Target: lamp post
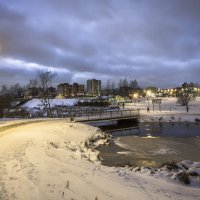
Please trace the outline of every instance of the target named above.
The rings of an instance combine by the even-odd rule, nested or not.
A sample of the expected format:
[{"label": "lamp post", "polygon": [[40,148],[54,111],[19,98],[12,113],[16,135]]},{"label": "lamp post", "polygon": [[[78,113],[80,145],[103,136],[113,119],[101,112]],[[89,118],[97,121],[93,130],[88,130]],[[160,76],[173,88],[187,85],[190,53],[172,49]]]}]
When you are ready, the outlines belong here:
[{"label": "lamp post", "polygon": [[151,90],[148,90],[146,94],[147,96],[148,104],[148,108],[150,106],[149,97],[150,97],[152,93],[151,94]]},{"label": "lamp post", "polygon": [[138,97],[138,93],[134,93],[133,95],[134,101],[134,105],[136,105],[136,101]]}]

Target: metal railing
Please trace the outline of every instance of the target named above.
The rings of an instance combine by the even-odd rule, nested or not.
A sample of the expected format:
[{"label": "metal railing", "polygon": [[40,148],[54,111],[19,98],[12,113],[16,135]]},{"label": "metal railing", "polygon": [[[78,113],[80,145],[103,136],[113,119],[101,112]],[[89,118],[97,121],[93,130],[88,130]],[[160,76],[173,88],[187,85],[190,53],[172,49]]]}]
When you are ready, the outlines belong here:
[{"label": "metal railing", "polygon": [[75,117],[75,121],[89,121],[94,120],[111,119],[124,118],[139,117],[140,111],[139,109],[130,110],[105,110],[97,112],[89,111],[89,110],[84,113],[83,114],[83,115],[79,117]]}]

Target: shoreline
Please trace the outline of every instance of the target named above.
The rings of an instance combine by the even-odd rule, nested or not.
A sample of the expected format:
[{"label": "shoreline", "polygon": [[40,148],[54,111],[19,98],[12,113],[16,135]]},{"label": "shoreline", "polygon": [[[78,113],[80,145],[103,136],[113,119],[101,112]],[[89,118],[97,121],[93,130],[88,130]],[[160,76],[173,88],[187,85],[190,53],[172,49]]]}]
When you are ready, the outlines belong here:
[{"label": "shoreline", "polygon": [[[97,128],[92,127],[88,125],[77,123],[72,123],[62,120],[52,120],[42,123],[28,124],[4,131],[4,135],[0,139],[0,151],[1,155],[0,160],[2,168],[0,170],[1,179],[0,182],[1,190],[0,197],[5,200],[12,200],[16,199],[25,200],[51,200],[55,199],[59,200],[68,199],[99,199],[110,200],[114,199],[119,200],[132,200],[133,195],[139,200],[157,199],[170,200],[168,199],[176,200],[180,199],[187,200],[197,200],[200,194],[200,190],[194,186],[190,187],[186,187],[176,181],[160,176],[156,177],[150,171],[145,168],[137,169],[136,168],[106,167],[101,164],[98,155],[100,153],[93,148],[101,144],[109,144],[109,139]],[[166,191],[170,195],[166,197]],[[180,192],[176,193],[178,187]],[[155,193],[155,189],[160,192]],[[194,191],[196,195],[194,198]]]},{"label": "shoreline", "polygon": [[141,114],[140,117],[141,117],[139,121],[142,122],[151,122],[149,121],[158,122],[200,122],[200,114],[194,113],[153,113],[149,114]]},{"label": "shoreline", "polygon": [[[116,161],[113,162],[116,164],[108,164],[109,161],[106,161],[107,164],[103,164],[104,166],[113,167],[120,167],[123,169],[127,169],[131,171],[143,173],[151,174],[155,175],[155,177],[159,176],[161,173],[167,180],[170,176],[171,181],[177,181],[177,180],[181,183],[185,184],[189,184],[196,187],[200,187],[200,161],[183,160],[171,161],[170,162],[166,161],[165,161],[157,166],[132,165],[130,161],[127,161],[125,158],[124,164],[120,164]],[[165,119],[166,115],[164,116],[162,121],[158,120],[160,116],[156,115],[157,116],[152,116],[152,115],[149,117],[154,117],[153,120],[146,115],[141,116],[144,118],[138,123],[146,123],[144,122],[151,123],[184,123],[199,124],[199,121],[195,121],[195,117],[196,115],[200,116],[199,114],[186,114],[186,116],[183,121],[179,119],[178,122],[175,117],[171,120],[171,114],[166,118]],[[124,157],[129,153],[126,153],[131,151],[130,149],[120,145],[113,140],[111,143],[112,146],[116,146],[113,151],[116,151],[116,153],[120,153],[121,150]],[[185,167],[183,163],[187,163],[188,167]],[[194,170],[193,164],[198,167]],[[180,117],[181,116],[180,115],[176,113],[176,117]],[[182,181],[182,175],[186,177]],[[98,147],[95,149],[103,149]],[[198,137],[199,136],[195,136],[195,138]],[[108,154],[106,150],[106,155]],[[182,118],[184,116],[182,115],[181,115]],[[131,136],[129,137],[133,137],[135,136]],[[124,166],[119,166],[122,165]],[[172,168],[170,167],[173,166]]]}]

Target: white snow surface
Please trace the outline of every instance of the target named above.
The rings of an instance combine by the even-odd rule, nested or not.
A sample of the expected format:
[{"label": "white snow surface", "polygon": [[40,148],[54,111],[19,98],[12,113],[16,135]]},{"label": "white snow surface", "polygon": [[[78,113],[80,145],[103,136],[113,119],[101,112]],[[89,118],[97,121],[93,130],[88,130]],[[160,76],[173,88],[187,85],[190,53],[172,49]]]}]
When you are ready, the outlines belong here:
[{"label": "white snow surface", "polygon": [[[185,186],[160,176],[154,176],[149,173],[139,173],[127,168],[108,167],[102,166],[98,158],[98,152],[91,148],[86,148],[85,144],[92,140],[99,138],[99,143],[103,143],[102,134],[98,129],[90,126],[77,123],[70,123],[66,120],[56,119],[47,119],[43,121],[39,120],[25,121],[9,122],[6,128],[5,124],[0,124],[0,160],[1,164],[0,171],[0,199],[7,200],[63,200],[80,200],[84,199],[93,200],[134,200],[132,199],[141,200],[199,200],[200,193],[200,189],[196,187]],[[188,164],[191,171],[199,167],[199,163],[191,163],[186,161],[185,165]]]},{"label": "white snow surface", "polygon": [[[151,101],[151,98],[149,101],[145,99],[140,100],[140,102],[128,103],[125,105],[125,109],[139,109],[140,111],[140,121],[143,122],[159,122],[157,121],[164,122],[195,122],[196,118],[200,120],[200,97],[197,98],[189,103],[189,110],[188,114],[186,111],[186,107],[181,105],[177,103],[177,98],[171,97],[165,97],[161,98],[158,98],[162,100],[161,107],[161,112],[159,109],[159,105],[157,104],[154,105],[154,112],[153,109],[153,105]],[[147,112],[147,108],[149,105],[150,111],[151,112]]]},{"label": "white snow surface", "polygon": [[[58,105],[63,106],[61,105],[68,106],[72,106],[76,104],[78,100],[79,99],[51,99],[50,102],[52,106],[56,106],[54,105],[60,106]],[[32,99],[30,100],[23,105],[22,107],[29,109],[36,108],[41,108],[43,107],[42,102],[38,99]]]}]

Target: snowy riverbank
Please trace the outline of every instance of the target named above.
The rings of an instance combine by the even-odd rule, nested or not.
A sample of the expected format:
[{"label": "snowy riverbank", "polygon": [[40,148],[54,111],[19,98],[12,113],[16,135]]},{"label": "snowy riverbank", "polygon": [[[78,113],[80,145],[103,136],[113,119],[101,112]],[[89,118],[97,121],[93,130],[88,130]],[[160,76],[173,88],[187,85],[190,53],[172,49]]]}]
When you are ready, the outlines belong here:
[{"label": "snowy riverbank", "polygon": [[196,114],[190,113],[189,114],[185,113],[167,112],[169,113],[163,112],[153,112],[151,113],[141,113],[140,120],[140,122],[200,122],[200,114]]},{"label": "snowy riverbank", "polygon": [[[189,110],[188,114],[186,111],[186,107],[181,105],[177,103],[177,99],[173,98],[165,97],[166,98],[161,98],[162,102],[159,110],[159,105],[157,104],[154,105],[154,109],[150,99],[149,101],[145,99],[144,99],[139,102],[135,103],[127,103],[125,107],[127,109],[139,109],[140,111],[140,121],[143,122],[196,122],[196,120],[200,120],[200,99],[199,97],[189,103]],[[147,112],[147,107],[149,107],[151,112]]]},{"label": "snowy riverbank", "polygon": [[[154,176],[153,173],[143,173],[143,170],[130,170],[130,168],[103,167],[98,159],[98,153],[93,147],[93,142],[102,143],[107,143],[107,140],[101,132],[96,128],[77,123],[70,123],[65,120],[44,120],[46,121],[22,125],[15,127],[13,126],[6,129],[4,123],[4,129],[0,131],[0,160],[1,164],[0,173],[1,178],[0,183],[0,199],[7,200],[12,200],[16,199],[25,200],[37,200],[82,199],[91,199],[105,200],[109,199],[122,200],[130,200],[134,198],[138,200],[157,199],[172,199],[176,200],[181,199],[185,199],[190,200],[199,199],[200,193],[200,189],[192,186],[188,187],[170,179],[160,176]],[[9,126],[13,123],[9,121]]]}]

